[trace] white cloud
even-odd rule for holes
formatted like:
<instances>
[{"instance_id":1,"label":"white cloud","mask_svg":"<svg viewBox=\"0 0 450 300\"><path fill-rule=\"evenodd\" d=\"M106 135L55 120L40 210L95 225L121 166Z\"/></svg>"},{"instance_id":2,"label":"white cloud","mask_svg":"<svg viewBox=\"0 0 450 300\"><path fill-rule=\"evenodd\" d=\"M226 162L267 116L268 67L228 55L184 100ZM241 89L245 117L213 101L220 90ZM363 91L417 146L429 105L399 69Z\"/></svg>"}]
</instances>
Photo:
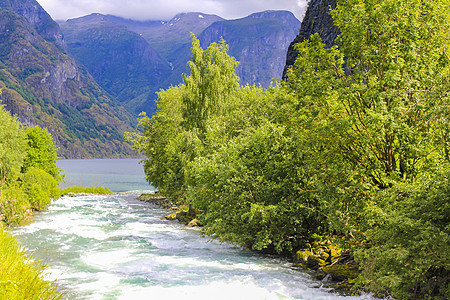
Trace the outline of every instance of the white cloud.
<instances>
[{"instance_id":1,"label":"white cloud","mask_svg":"<svg viewBox=\"0 0 450 300\"><path fill-rule=\"evenodd\" d=\"M243 17L255 12L267 10L288 10L294 13L299 19L302 18L307 4L307 0L37 0L55 20L63 20L83 16L92 13L110 14L133 19L144 20L168 20L178 13L183 12L199 12L211 14L216 14L227 19L231 19Z\"/></svg>"}]
</instances>

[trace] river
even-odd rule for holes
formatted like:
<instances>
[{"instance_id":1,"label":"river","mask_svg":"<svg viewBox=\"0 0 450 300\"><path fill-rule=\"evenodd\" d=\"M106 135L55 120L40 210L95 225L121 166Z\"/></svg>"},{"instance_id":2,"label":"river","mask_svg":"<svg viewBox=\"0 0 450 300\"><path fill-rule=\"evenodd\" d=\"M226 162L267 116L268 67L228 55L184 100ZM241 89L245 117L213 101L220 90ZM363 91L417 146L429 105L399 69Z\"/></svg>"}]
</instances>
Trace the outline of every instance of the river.
<instances>
[{"instance_id":1,"label":"river","mask_svg":"<svg viewBox=\"0 0 450 300\"><path fill-rule=\"evenodd\" d=\"M62 164L73 164L77 169L66 170L70 179L72 175L84 178L89 174L95 174L98 182L119 193L105 196L93 195L88 196L64 197L55 201L48 210L37 214L34 221L29 225L16 228L13 232L26 249L48 266L46 276L50 280L56 280L61 289L65 291L67 299L275 299L370 299L370 297L342 297L321 286L321 282L312 279L307 273L292 266L290 262L280 258L265 256L202 236L199 230L186 228L178 223L163 218L168 212L158 207L135 199L141 192L123 192L124 182L135 190L154 190L143 179L143 170L132 167L123 167L124 160L72 160ZM117 162L124 172L123 183L120 174L114 166ZM127 160L127 164L137 164L138 160ZM109 165L101 171L99 164ZM83 175L83 163L85 167L87 173ZM97 169L91 167L97 163Z\"/></svg>"}]
</instances>

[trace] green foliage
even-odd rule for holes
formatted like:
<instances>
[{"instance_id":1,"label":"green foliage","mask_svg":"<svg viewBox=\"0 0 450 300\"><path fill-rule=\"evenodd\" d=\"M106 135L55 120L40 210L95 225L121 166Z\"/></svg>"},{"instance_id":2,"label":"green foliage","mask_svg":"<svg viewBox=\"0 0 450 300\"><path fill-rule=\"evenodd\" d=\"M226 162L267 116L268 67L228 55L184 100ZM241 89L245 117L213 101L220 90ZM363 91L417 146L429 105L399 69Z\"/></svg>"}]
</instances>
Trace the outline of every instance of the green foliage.
<instances>
[{"instance_id":1,"label":"green foliage","mask_svg":"<svg viewBox=\"0 0 450 300\"><path fill-rule=\"evenodd\" d=\"M56 149L51 136L47 130L43 130L37 126L23 130L20 123L0 106L0 184L0 220L7 225L18 225L26 219L31 209L40 210L47 208L50 204L51 200L57 198L60 194L58 183L64 177L60 174L60 170L56 165Z\"/></svg>"},{"instance_id":2,"label":"green foliage","mask_svg":"<svg viewBox=\"0 0 450 300\"><path fill-rule=\"evenodd\" d=\"M325 50L318 34L297 46L298 58L286 81L278 87L264 91L255 87L239 87L234 72L236 62L228 57L224 43L211 45L207 50L200 49L197 39L193 39L193 60L189 63L192 73L181 85L159 93L158 112L150 118L144 116L140 119L143 135L129 135L136 149L147 156L144 166L149 181L167 196L188 201L198 208L205 233L258 250L270 249L279 253L292 252L312 241L318 236L327 236L353 252L362 269L362 275L356 279L363 289L400 298L431 297L448 294L449 240L448 171L442 171L449 166L449 137L450 61L446 44L450 30L448 1L353 0L339 1L332 15L341 32L335 47Z\"/></svg>"},{"instance_id":3,"label":"green foliage","mask_svg":"<svg viewBox=\"0 0 450 300\"><path fill-rule=\"evenodd\" d=\"M56 181L62 181L63 175L60 174L62 170L56 165L57 158L57 148L56 148L51 135L46 128L43 129L38 126L25 128L26 138L28 146L27 156L25 158L22 168L22 172L25 173L32 167L38 168L53 176Z\"/></svg>"},{"instance_id":4,"label":"green foliage","mask_svg":"<svg viewBox=\"0 0 450 300\"><path fill-rule=\"evenodd\" d=\"M235 242L256 250L271 249L279 253L296 249L314 233L322 231L323 214L317 206L317 201L309 191L308 180L303 177L301 149L297 147L292 136L288 135L282 126L267 123L261 125L256 129L250 130L223 145L209 157L199 157L190 166L190 191L189 196L194 206L205 212L200 215L207 234L217 234L220 239Z\"/></svg>"},{"instance_id":5,"label":"green foliage","mask_svg":"<svg viewBox=\"0 0 450 300\"><path fill-rule=\"evenodd\" d=\"M219 114L223 103L228 100L231 94L236 91L239 86L238 79L235 70L238 64L235 59L227 54L228 47L222 38L220 44L213 43L205 50L201 49L199 40L193 36L192 45L192 57L188 64L191 74L190 76L185 75L183 78L185 92L182 97L182 102L183 124L187 130L196 129L204 131L205 122L211 114Z\"/></svg>"},{"instance_id":6,"label":"green foliage","mask_svg":"<svg viewBox=\"0 0 450 300\"><path fill-rule=\"evenodd\" d=\"M60 197L60 191L57 180L53 176L42 170L34 167L30 167L22 177L23 183L23 188L27 195L32 208L35 210L42 210L47 208L51 204L51 200Z\"/></svg>"},{"instance_id":7,"label":"green foliage","mask_svg":"<svg viewBox=\"0 0 450 300\"><path fill-rule=\"evenodd\" d=\"M20 225L25 221L30 214L31 210L31 206L27 195L17 182L9 185L6 189L4 189L0 198L0 228L3 223L10 226Z\"/></svg>"},{"instance_id":8,"label":"green foliage","mask_svg":"<svg viewBox=\"0 0 450 300\"><path fill-rule=\"evenodd\" d=\"M81 193L100 194L114 194L108 188L104 187L89 187L71 186L60 191L61 195L76 194Z\"/></svg>"},{"instance_id":9,"label":"green foliage","mask_svg":"<svg viewBox=\"0 0 450 300\"><path fill-rule=\"evenodd\" d=\"M441 295L448 295L450 291L448 272L450 265L450 205L448 200L450 196L450 173L447 165L446 170L430 178L419 179L415 184L408 184L389 191L380 201L385 202L390 206L386 211L385 217L371 229L367 231L372 247L358 250L357 255L363 268L363 272L360 278L366 290L375 292L380 296L392 295L396 299L416 298L437 297Z\"/></svg>"},{"instance_id":10,"label":"green foliage","mask_svg":"<svg viewBox=\"0 0 450 300\"><path fill-rule=\"evenodd\" d=\"M5 110L3 106L0 106L0 197L2 193L2 190L7 184L16 179L20 171L27 150L24 133L20 124L15 117L13 117Z\"/></svg>"},{"instance_id":11,"label":"green foliage","mask_svg":"<svg viewBox=\"0 0 450 300\"><path fill-rule=\"evenodd\" d=\"M178 87L172 87L169 89L158 93L158 107L159 111L150 118L143 113L140 117L138 127L143 129L143 136L136 133L129 133L124 137L133 143L133 147L136 152L145 154L147 158L144 162L144 167L147 181L158 187L160 191L173 200L183 198L184 172L182 161L185 159L185 153L178 151L178 146L177 141L181 140L181 134L183 134L181 127L181 100L183 92L183 86ZM175 138L180 135L177 140Z\"/></svg>"},{"instance_id":12,"label":"green foliage","mask_svg":"<svg viewBox=\"0 0 450 300\"><path fill-rule=\"evenodd\" d=\"M63 295L57 291L57 287L54 283L43 280L44 266L33 260L22 250L17 242L14 238L4 231L0 224L0 299L60 299Z\"/></svg>"}]
</instances>

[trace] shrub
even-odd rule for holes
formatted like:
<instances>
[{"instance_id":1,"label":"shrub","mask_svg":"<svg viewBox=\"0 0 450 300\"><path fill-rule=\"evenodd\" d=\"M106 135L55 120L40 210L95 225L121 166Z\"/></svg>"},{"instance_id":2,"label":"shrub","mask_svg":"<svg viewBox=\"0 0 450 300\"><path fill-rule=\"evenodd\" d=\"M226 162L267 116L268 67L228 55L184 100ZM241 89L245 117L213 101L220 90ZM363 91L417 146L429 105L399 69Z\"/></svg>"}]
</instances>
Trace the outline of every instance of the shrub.
<instances>
[{"instance_id":1,"label":"shrub","mask_svg":"<svg viewBox=\"0 0 450 300\"><path fill-rule=\"evenodd\" d=\"M0 198L0 221L8 225L19 225L25 220L28 215L30 211L30 204L28 200L27 196L23 190L17 185L12 185L3 190L3 192Z\"/></svg>"},{"instance_id":2,"label":"shrub","mask_svg":"<svg viewBox=\"0 0 450 300\"><path fill-rule=\"evenodd\" d=\"M35 210L41 210L47 208L50 204L52 199L54 199L60 196L60 190L57 182L55 178L43 170L32 167L23 175L23 187L27 195L32 208Z\"/></svg>"},{"instance_id":3,"label":"shrub","mask_svg":"<svg viewBox=\"0 0 450 300\"><path fill-rule=\"evenodd\" d=\"M450 294L449 276L450 258L450 205L448 201L450 197L450 171L446 171L427 180L421 180L415 185L409 184L390 192L390 198L381 200L390 202L392 206L388 211L384 220L366 233L372 244L371 248L357 250L357 255L363 267L363 271L360 280L366 285L366 289L374 291L380 295L389 294L398 299L437 297Z\"/></svg>"}]
</instances>

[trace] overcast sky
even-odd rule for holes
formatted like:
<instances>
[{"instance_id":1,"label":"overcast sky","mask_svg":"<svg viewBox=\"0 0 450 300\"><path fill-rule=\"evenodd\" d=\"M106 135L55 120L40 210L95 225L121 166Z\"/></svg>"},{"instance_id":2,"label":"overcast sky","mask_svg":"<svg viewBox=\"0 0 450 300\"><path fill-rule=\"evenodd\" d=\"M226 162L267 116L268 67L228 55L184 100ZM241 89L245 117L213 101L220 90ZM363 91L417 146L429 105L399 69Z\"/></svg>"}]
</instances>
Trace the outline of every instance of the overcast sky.
<instances>
[{"instance_id":1,"label":"overcast sky","mask_svg":"<svg viewBox=\"0 0 450 300\"><path fill-rule=\"evenodd\" d=\"M78 17L93 13L111 14L117 16L139 20L169 20L178 13L185 12L201 12L209 14L215 14L227 19L232 19L244 17L252 13L267 10L288 10L294 13L298 19L302 18L307 5L308 0L37 0L46 11L56 20L64 20Z\"/></svg>"}]
</instances>

